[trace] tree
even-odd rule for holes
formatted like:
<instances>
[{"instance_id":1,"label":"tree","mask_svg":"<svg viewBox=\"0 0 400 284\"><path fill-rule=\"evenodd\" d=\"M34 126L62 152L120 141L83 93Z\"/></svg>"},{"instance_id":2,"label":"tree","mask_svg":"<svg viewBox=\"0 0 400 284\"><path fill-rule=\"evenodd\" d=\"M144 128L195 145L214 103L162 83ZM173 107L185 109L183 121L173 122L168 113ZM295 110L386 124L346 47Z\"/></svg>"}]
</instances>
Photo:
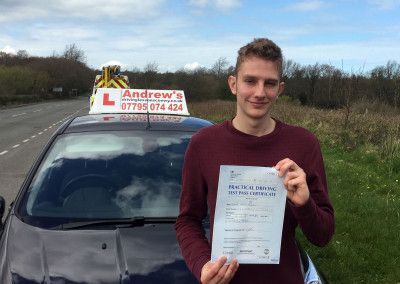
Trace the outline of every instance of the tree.
<instances>
[{"instance_id":1,"label":"tree","mask_svg":"<svg viewBox=\"0 0 400 284\"><path fill-rule=\"evenodd\" d=\"M292 60L284 60L283 65L282 76L283 81L286 81L295 77L298 73L301 68L300 64L297 63Z\"/></svg>"},{"instance_id":2,"label":"tree","mask_svg":"<svg viewBox=\"0 0 400 284\"><path fill-rule=\"evenodd\" d=\"M65 52L64 50L62 57L66 59L82 63L85 63L86 59L86 57L84 52L82 49L78 48L76 44L74 43L69 45L68 44L65 48Z\"/></svg>"},{"instance_id":3,"label":"tree","mask_svg":"<svg viewBox=\"0 0 400 284\"><path fill-rule=\"evenodd\" d=\"M144 79L145 87L148 88L152 88L156 87L153 85L156 83L156 79L158 72L158 64L155 62L149 62L145 65L144 70Z\"/></svg>"},{"instance_id":4,"label":"tree","mask_svg":"<svg viewBox=\"0 0 400 284\"><path fill-rule=\"evenodd\" d=\"M306 95L307 91L306 90L305 69L301 65L297 63L292 60L284 60L283 65L282 75L282 79L285 83L285 94L290 97L298 100L302 103L306 103Z\"/></svg>"},{"instance_id":5,"label":"tree","mask_svg":"<svg viewBox=\"0 0 400 284\"><path fill-rule=\"evenodd\" d=\"M225 57L221 57L217 59L217 60L214 64L211 69L212 73L213 73L219 77L226 74L228 65L229 64L226 58Z\"/></svg>"},{"instance_id":6,"label":"tree","mask_svg":"<svg viewBox=\"0 0 400 284\"><path fill-rule=\"evenodd\" d=\"M315 65L310 65L306 66L305 71L305 77L307 81L308 85L308 92L306 98L306 104L314 105L315 103L316 90L317 84L320 79L321 75L321 65L317 63L313 64Z\"/></svg>"},{"instance_id":7,"label":"tree","mask_svg":"<svg viewBox=\"0 0 400 284\"><path fill-rule=\"evenodd\" d=\"M371 71L371 79L372 86L377 96L380 101L385 101L395 105L397 107L400 101L400 65L395 61L388 61L386 66L379 66L375 68Z\"/></svg>"},{"instance_id":8,"label":"tree","mask_svg":"<svg viewBox=\"0 0 400 284\"><path fill-rule=\"evenodd\" d=\"M16 55L17 57L21 59L25 59L29 57L29 55L27 51L25 50L18 50L17 54Z\"/></svg>"},{"instance_id":9,"label":"tree","mask_svg":"<svg viewBox=\"0 0 400 284\"><path fill-rule=\"evenodd\" d=\"M159 70L158 64L155 62L149 62L145 65L144 70L144 72L147 73L158 73L158 68Z\"/></svg>"}]
</instances>

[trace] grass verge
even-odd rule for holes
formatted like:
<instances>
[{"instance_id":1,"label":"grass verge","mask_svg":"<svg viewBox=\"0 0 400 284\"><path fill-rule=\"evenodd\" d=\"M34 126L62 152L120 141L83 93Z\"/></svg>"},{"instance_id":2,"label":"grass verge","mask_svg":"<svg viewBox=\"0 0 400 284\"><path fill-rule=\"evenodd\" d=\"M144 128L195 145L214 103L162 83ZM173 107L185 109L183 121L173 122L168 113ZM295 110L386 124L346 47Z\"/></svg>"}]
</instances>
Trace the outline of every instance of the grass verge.
<instances>
[{"instance_id":1,"label":"grass verge","mask_svg":"<svg viewBox=\"0 0 400 284\"><path fill-rule=\"evenodd\" d=\"M400 194L399 190L400 184L399 177L393 174L385 163L374 153L365 153L362 149L350 152L336 147L323 147L323 151L330 195L335 211L336 232L329 245L323 248L314 247L306 241L299 231L298 235L303 245L312 256L314 260L332 283L400 283L400 271L397 266L400 261Z\"/></svg>"}]
</instances>

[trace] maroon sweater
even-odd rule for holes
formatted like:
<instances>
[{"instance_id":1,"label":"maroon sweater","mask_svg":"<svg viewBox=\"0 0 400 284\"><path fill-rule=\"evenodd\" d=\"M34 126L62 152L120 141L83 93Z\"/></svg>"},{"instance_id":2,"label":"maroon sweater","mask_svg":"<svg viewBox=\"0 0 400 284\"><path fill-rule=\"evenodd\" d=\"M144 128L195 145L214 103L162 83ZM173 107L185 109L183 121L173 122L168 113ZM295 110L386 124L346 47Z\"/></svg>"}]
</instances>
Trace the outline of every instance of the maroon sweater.
<instances>
[{"instance_id":1,"label":"maroon sweater","mask_svg":"<svg viewBox=\"0 0 400 284\"><path fill-rule=\"evenodd\" d=\"M241 264L231 283L303 283L303 279L298 251L295 241L295 230L298 224L310 242L321 247L328 243L334 233L334 218L333 209L328 196L325 172L319 143L313 134L302 128L288 125L276 120L276 126L273 132L267 135L258 137L242 133L233 127L231 121L205 128L201 130L192 137L185 156L182 184L182 191L180 203L180 214L175 225L178 240L182 254L189 268L199 281L202 267L210 259L213 227L220 165L234 165L274 167L278 161L288 157L294 161L305 171L310 192L310 199L305 205L298 207L287 201L285 211L281 245L280 263L267 265ZM207 214L208 210L210 215L211 237L210 243L205 236L202 221Z\"/></svg>"}]
</instances>

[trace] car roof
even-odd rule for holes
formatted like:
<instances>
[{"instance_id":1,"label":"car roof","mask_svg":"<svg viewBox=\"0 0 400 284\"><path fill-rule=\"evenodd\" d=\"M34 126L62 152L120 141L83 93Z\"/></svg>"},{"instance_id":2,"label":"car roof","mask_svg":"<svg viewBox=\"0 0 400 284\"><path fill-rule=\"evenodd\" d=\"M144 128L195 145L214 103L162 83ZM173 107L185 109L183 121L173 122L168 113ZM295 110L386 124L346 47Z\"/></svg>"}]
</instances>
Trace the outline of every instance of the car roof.
<instances>
[{"instance_id":1,"label":"car roof","mask_svg":"<svg viewBox=\"0 0 400 284\"><path fill-rule=\"evenodd\" d=\"M76 117L63 129L62 133L75 133L84 132L130 130L169 131L183 131L194 132L204 127L212 125L213 123L207 120L189 116L171 115L138 114L137 114L95 114L91 115L87 115Z\"/></svg>"}]
</instances>

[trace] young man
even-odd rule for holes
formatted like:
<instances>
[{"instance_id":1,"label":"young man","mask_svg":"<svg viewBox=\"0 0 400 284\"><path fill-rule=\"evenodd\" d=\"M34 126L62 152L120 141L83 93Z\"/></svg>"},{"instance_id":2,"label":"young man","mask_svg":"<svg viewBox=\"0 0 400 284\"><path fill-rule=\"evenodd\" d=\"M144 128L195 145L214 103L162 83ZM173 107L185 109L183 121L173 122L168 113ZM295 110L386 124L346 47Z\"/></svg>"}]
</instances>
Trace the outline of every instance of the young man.
<instances>
[{"instance_id":1,"label":"young man","mask_svg":"<svg viewBox=\"0 0 400 284\"><path fill-rule=\"evenodd\" d=\"M281 80L282 72L282 54L280 48L269 39L256 39L239 50L237 59L235 75L229 77L228 82L232 93L237 98L237 115L231 120L202 130L193 136L186 153L183 171L183 187L180 203L180 214L176 223L177 238L184 258L189 268L199 281L205 283L304 283L298 250L295 240L295 230L298 224L306 236L313 244L322 246L328 243L334 233L334 220L333 209L328 196L324 166L319 143L313 134L302 128L288 125L271 117L270 110L278 96L283 92L284 84ZM212 235L220 165L234 165L276 167L280 176L284 176L284 184L287 191L287 198L282 235L280 263L267 265L238 264L236 260L226 265L226 257L222 256L214 263L210 262L211 250L210 243L205 236L202 221L209 211L210 219L210 237Z\"/></svg>"}]
</instances>

